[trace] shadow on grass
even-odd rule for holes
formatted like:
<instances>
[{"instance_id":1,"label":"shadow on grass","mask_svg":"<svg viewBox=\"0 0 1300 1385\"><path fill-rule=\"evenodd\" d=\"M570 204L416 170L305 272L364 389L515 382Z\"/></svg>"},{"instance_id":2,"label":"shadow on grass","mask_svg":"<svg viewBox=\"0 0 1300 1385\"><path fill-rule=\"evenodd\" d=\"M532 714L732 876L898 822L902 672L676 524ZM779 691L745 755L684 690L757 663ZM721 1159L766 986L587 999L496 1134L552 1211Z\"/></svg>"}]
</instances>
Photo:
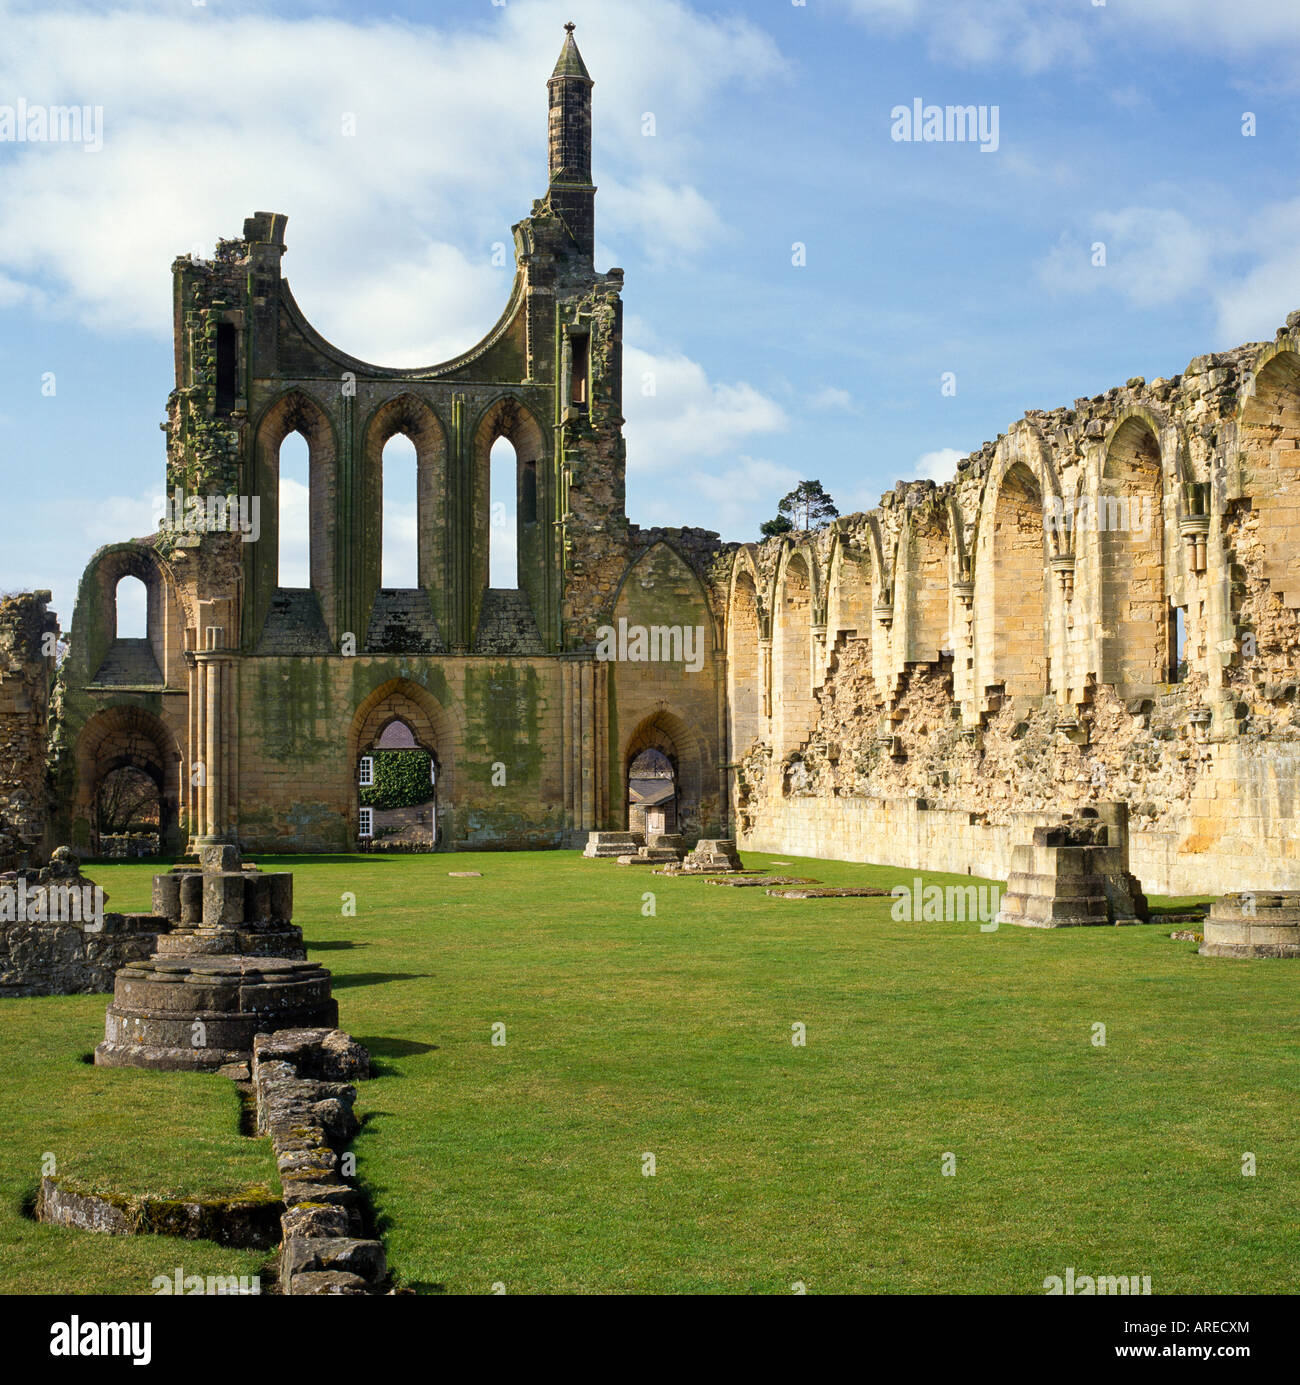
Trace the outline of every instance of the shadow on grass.
<instances>
[{"instance_id":1,"label":"shadow on grass","mask_svg":"<svg viewBox=\"0 0 1300 1385\"><path fill-rule=\"evenodd\" d=\"M371 1054L371 1077L379 1078L404 1075L398 1067L388 1060L438 1051L439 1046L415 1041L354 1036Z\"/></svg>"},{"instance_id":2,"label":"shadow on grass","mask_svg":"<svg viewBox=\"0 0 1300 1385\"><path fill-rule=\"evenodd\" d=\"M370 862L387 863L400 858L396 855L368 852L361 852L353 854L313 854L309 853L273 855L258 853L246 853L244 862L260 864L269 863L290 866L296 863L300 865L311 864L344 864L352 866Z\"/></svg>"},{"instance_id":3,"label":"shadow on grass","mask_svg":"<svg viewBox=\"0 0 1300 1385\"><path fill-rule=\"evenodd\" d=\"M28 1184L23 1187L16 1202L16 1209L21 1217L34 1223L37 1219L36 1212L39 1190L39 1184Z\"/></svg>"},{"instance_id":4,"label":"shadow on grass","mask_svg":"<svg viewBox=\"0 0 1300 1385\"><path fill-rule=\"evenodd\" d=\"M439 1046L415 1041L378 1037L372 1038L368 1037L354 1036L370 1052L371 1056L390 1057L411 1056L437 1050Z\"/></svg>"},{"instance_id":5,"label":"shadow on grass","mask_svg":"<svg viewBox=\"0 0 1300 1385\"><path fill-rule=\"evenodd\" d=\"M334 990L356 987L385 984L391 982L418 979L427 979L429 974L412 973L360 972L348 974L335 975L332 982Z\"/></svg>"},{"instance_id":6,"label":"shadow on grass","mask_svg":"<svg viewBox=\"0 0 1300 1385\"><path fill-rule=\"evenodd\" d=\"M313 941L305 938L304 945L307 949L319 951L345 950L354 948L372 946L369 942L339 941Z\"/></svg>"}]
</instances>

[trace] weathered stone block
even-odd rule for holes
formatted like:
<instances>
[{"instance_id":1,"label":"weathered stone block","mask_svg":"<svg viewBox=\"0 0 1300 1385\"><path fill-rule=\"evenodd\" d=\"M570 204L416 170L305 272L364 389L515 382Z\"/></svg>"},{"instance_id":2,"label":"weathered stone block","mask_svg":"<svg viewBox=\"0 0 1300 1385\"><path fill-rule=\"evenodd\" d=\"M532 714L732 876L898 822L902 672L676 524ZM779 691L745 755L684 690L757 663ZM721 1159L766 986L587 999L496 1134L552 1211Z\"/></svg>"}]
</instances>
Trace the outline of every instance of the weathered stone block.
<instances>
[{"instance_id":1,"label":"weathered stone block","mask_svg":"<svg viewBox=\"0 0 1300 1385\"><path fill-rule=\"evenodd\" d=\"M205 928L230 927L244 922L246 885L244 874L239 871L229 872L205 872L203 876L202 895L202 921Z\"/></svg>"}]
</instances>

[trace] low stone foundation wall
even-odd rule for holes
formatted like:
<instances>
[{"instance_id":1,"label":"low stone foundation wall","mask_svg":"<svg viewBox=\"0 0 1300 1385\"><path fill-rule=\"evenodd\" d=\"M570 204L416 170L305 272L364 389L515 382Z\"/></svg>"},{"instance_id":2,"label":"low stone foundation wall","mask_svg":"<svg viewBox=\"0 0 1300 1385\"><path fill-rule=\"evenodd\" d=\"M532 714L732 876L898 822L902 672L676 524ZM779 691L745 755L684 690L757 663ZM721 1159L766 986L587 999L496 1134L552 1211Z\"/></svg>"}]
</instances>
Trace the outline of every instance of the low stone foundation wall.
<instances>
[{"instance_id":1,"label":"low stone foundation wall","mask_svg":"<svg viewBox=\"0 0 1300 1385\"><path fill-rule=\"evenodd\" d=\"M37 1221L99 1233L123 1235L148 1234L207 1240L233 1248L271 1249L279 1239L283 1203L271 1193L257 1190L217 1198L171 1199L80 1191L58 1176L42 1178L36 1208Z\"/></svg>"},{"instance_id":2,"label":"low stone foundation wall","mask_svg":"<svg viewBox=\"0 0 1300 1385\"><path fill-rule=\"evenodd\" d=\"M281 1225L280 1292L287 1295L366 1294L382 1291L389 1276L382 1242L366 1236L361 1192L349 1181L345 1149L359 1128L353 1109L357 1091L350 1081L369 1077L369 1056L363 1047L338 1030L299 1029L258 1036L252 1049L258 1132L271 1137L283 1187L284 1212Z\"/></svg>"},{"instance_id":3,"label":"low stone foundation wall","mask_svg":"<svg viewBox=\"0 0 1300 1385\"><path fill-rule=\"evenodd\" d=\"M1061 812L1012 813L1006 823L987 823L979 814L948 807L930 807L921 799L792 796L763 806L756 828L739 841L740 850L862 862L1007 880L1012 870L1012 854L1016 844L1032 839L1033 829L1060 821ZM1236 891L1300 889L1300 818L1251 837L1261 824L1249 814L1232 823L1225 798L1224 817L1206 818L1201 835L1130 830L1130 868L1147 894L1202 896Z\"/></svg>"},{"instance_id":4,"label":"low stone foundation wall","mask_svg":"<svg viewBox=\"0 0 1300 1385\"><path fill-rule=\"evenodd\" d=\"M157 937L168 929L167 919L147 914L104 914L101 931L93 932L80 924L49 924L27 923L0 924L0 997L106 993L113 990L115 972L128 964L146 959L156 950Z\"/></svg>"}]
</instances>

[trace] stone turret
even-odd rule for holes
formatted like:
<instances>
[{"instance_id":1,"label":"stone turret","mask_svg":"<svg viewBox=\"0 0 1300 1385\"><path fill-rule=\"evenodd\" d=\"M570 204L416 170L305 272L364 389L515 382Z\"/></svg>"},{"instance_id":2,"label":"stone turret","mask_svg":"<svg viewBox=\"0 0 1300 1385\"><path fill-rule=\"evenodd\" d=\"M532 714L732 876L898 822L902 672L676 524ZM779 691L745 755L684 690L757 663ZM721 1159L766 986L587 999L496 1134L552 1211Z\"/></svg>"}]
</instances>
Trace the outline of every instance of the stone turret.
<instances>
[{"instance_id":1,"label":"stone turret","mask_svg":"<svg viewBox=\"0 0 1300 1385\"><path fill-rule=\"evenodd\" d=\"M549 183L548 204L563 220L583 256L589 261L594 253L594 197L596 189L592 182L592 130L591 89L594 84L586 68L573 36L574 24L565 24L566 39L549 84Z\"/></svg>"}]
</instances>

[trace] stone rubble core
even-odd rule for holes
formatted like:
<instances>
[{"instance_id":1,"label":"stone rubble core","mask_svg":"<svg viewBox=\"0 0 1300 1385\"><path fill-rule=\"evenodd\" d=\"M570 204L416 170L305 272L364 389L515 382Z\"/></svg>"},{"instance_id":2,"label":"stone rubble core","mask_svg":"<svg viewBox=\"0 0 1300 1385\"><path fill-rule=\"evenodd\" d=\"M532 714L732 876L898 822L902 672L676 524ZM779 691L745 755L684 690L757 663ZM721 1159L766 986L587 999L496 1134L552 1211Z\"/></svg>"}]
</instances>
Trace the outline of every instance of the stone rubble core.
<instances>
[{"instance_id":1,"label":"stone rubble core","mask_svg":"<svg viewBox=\"0 0 1300 1385\"><path fill-rule=\"evenodd\" d=\"M1034 828L1032 843L1014 847L1011 873L995 922L1046 928L1134 923L1149 918L1148 904L1138 881L1128 871L1127 804L1109 803L1067 815L1057 825Z\"/></svg>"},{"instance_id":2,"label":"stone rubble core","mask_svg":"<svg viewBox=\"0 0 1300 1385\"><path fill-rule=\"evenodd\" d=\"M1230 893L1215 901L1205 921L1200 955L1233 958L1300 958L1300 892L1253 893Z\"/></svg>"},{"instance_id":3,"label":"stone rubble core","mask_svg":"<svg viewBox=\"0 0 1300 1385\"><path fill-rule=\"evenodd\" d=\"M96 887L80 870L78 859L66 846L55 849L48 865L39 869L28 868L0 873L0 889L22 891L28 917L38 907L45 916L45 921L0 920L0 997L99 993L111 990L116 972L125 965L144 960L155 951L159 936L169 928L169 920L154 913L103 913L99 920L52 922L54 898L61 893L65 902L74 890L82 903ZM100 903L107 903L107 893L101 894Z\"/></svg>"},{"instance_id":4,"label":"stone rubble core","mask_svg":"<svg viewBox=\"0 0 1300 1385\"><path fill-rule=\"evenodd\" d=\"M200 849L200 869L182 868L154 878L154 902L179 926L158 938L158 949L149 959L130 963L116 974L113 1000L106 1012L105 1040L95 1049L96 1065L211 1071L251 1061L255 1036L281 1029L337 1025L337 1004L331 997L331 973L305 958L300 929L292 925L292 876L288 873L264 873L243 867L236 847L220 844Z\"/></svg>"},{"instance_id":5,"label":"stone rubble core","mask_svg":"<svg viewBox=\"0 0 1300 1385\"><path fill-rule=\"evenodd\" d=\"M279 1267L280 1293L287 1295L360 1295L383 1291L389 1274L382 1242L367 1237L361 1193L340 1173L340 1155L360 1127L353 1110L356 1094L354 1082L370 1076L369 1056L365 1048L342 1031L300 1027L260 1036L254 1041L252 1067L258 1132L271 1137L282 1185L284 1206Z\"/></svg>"}]
</instances>

